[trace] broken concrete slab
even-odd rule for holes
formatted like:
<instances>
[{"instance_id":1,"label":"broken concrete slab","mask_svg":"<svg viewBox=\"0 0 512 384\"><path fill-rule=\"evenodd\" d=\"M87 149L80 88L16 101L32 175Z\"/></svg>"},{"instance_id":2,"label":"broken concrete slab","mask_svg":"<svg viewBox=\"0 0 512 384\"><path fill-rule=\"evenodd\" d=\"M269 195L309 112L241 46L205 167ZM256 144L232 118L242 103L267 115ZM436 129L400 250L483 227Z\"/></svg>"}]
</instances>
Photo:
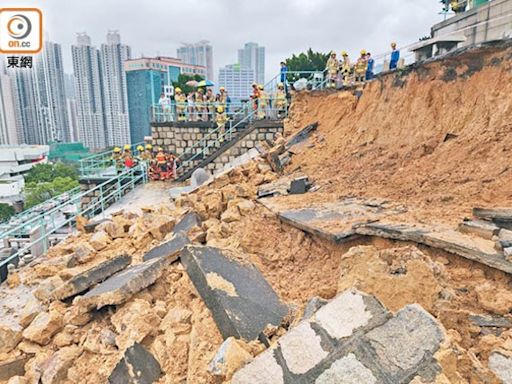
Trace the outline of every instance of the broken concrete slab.
<instances>
[{"instance_id":1,"label":"broken concrete slab","mask_svg":"<svg viewBox=\"0 0 512 384\"><path fill-rule=\"evenodd\" d=\"M22 339L22 332L23 330L19 324L12 323L10 324L0 324L0 353L7 353L14 349Z\"/></svg>"},{"instance_id":2,"label":"broken concrete slab","mask_svg":"<svg viewBox=\"0 0 512 384\"><path fill-rule=\"evenodd\" d=\"M181 260L192 282L210 310L217 325L223 337L227 338L231 336L248 340L255 340L268 324L278 326L288 312L288 308L281 303L277 295L260 272L254 265L247 263L240 263L225 255L218 248L199 246L188 246L181 252Z\"/></svg>"},{"instance_id":3,"label":"broken concrete slab","mask_svg":"<svg viewBox=\"0 0 512 384\"><path fill-rule=\"evenodd\" d=\"M201 219L197 213L193 212L188 212L190 213L185 214L178 223L174 226L173 231L175 234L181 231L188 233L188 232L192 227L201 225Z\"/></svg>"},{"instance_id":4,"label":"broken concrete slab","mask_svg":"<svg viewBox=\"0 0 512 384\"><path fill-rule=\"evenodd\" d=\"M275 196L283 196L288 195L290 190L292 181L296 178L307 177L302 175L298 176L296 173L295 175L284 176L272 182L261 185L258 188L257 194L258 198L268 197Z\"/></svg>"},{"instance_id":5,"label":"broken concrete slab","mask_svg":"<svg viewBox=\"0 0 512 384\"><path fill-rule=\"evenodd\" d=\"M233 377L232 383L317 383L327 384L380 383L387 384L408 383L417 375L430 381L439 370L439 366L433 355L439 348L444 335L439 323L420 307L415 305L405 307L392 318L379 301L372 296L352 290L348 290L339 295L320 309L311 319L302 321L279 339L275 345L256 357L253 361L240 369Z\"/></svg>"},{"instance_id":6,"label":"broken concrete slab","mask_svg":"<svg viewBox=\"0 0 512 384\"><path fill-rule=\"evenodd\" d=\"M107 218L91 221L84 225L84 229L86 233L91 233L95 232L97 226L105 222L111 221L111 220Z\"/></svg>"},{"instance_id":7,"label":"broken concrete slab","mask_svg":"<svg viewBox=\"0 0 512 384\"><path fill-rule=\"evenodd\" d=\"M82 348L75 345L72 346L64 347L55 352L45 364L46 367L41 378L41 384L56 384L61 383L67 379L68 371L77 357L82 353Z\"/></svg>"},{"instance_id":8,"label":"broken concrete slab","mask_svg":"<svg viewBox=\"0 0 512 384\"><path fill-rule=\"evenodd\" d=\"M208 371L222 380L229 380L239 368L253 360L253 356L243 348L240 341L232 337L228 337L221 345L213 358L208 365Z\"/></svg>"},{"instance_id":9,"label":"broken concrete slab","mask_svg":"<svg viewBox=\"0 0 512 384\"><path fill-rule=\"evenodd\" d=\"M306 126L306 127L300 130L293 135L286 141L285 145L285 149L288 150L295 145L307 139L313 131L317 129L318 125L318 122L316 122Z\"/></svg>"},{"instance_id":10,"label":"broken concrete slab","mask_svg":"<svg viewBox=\"0 0 512 384\"><path fill-rule=\"evenodd\" d=\"M389 206L384 202L381 203L349 198L333 203L319 204L304 208L285 211L278 213L279 218L283 221L306 232L326 239L337 243L341 243L352 239L357 235L354 226L377 220L378 218L390 216L400 211Z\"/></svg>"},{"instance_id":11,"label":"broken concrete slab","mask_svg":"<svg viewBox=\"0 0 512 384\"><path fill-rule=\"evenodd\" d=\"M25 376L25 365L32 357L25 355L23 355L18 357L4 361L0 362L0 381L6 381L15 376Z\"/></svg>"},{"instance_id":12,"label":"broken concrete slab","mask_svg":"<svg viewBox=\"0 0 512 384\"><path fill-rule=\"evenodd\" d=\"M508 221L512 221L512 208L490 208L474 207L473 210L473 216L480 218L487 219L494 219Z\"/></svg>"},{"instance_id":13,"label":"broken concrete slab","mask_svg":"<svg viewBox=\"0 0 512 384\"><path fill-rule=\"evenodd\" d=\"M481 237L485 239L491 240L495 236L499 234L500 228L491 222L483 220L476 220L466 219L459 224L458 228L460 232L469 234L473 234Z\"/></svg>"},{"instance_id":14,"label":"broken concrete slab","mask_svg":"<svg viewBox=\"0 0 512 384\"><path fill-rule=\"evenodd\" d=\"M473 323L480 327L504 328L512 328L512 320L509 319L503 316L495 315L470 315L469 318Z\"/></svg>"},{"instance_id":15,"label":"broken concrete slab","mask_svg":"<svg viewBox=\"0 0 512 384\"><path fill-rule=\"evenodd\" d=\"M170 263L170 259L163 257L149 260L137 265L132 266L112 276L93 289L82 296L78 296L74 299L73 304L87 311L94 309L99 309L107 305L117 305L125 302L135 293L153 284L161 275L164 267Z\"/></svg>"},{"instance_id":16,"label":"broken concrete slab","mask_svg":"<svg viewBox=\"0 0 512 384\"><path fill-rule=\"evenodd\" d=\"M307 192L310 189L311 185L307 176L302 177L298 178L292 180L288 192L290 194L303 194Z\"/></svg>"},{"instance_id":17,"label":"broken concrete slab","mask_svg":"<svg viewBox=\"0 0 512 384\"><path fill-rule=\"evenodd\" d=\"M271 167L274 172L280 175L283 173L284 169L279 156L278 153L270 152L267 156L267 160Z\"/></svg>"},{"instance_id":18,"label":"broken concrete slab","mask_svg":"<svg viewBox=\"0 0 512 384\"><path fill-rule=\"evenodd\" d=\"M112 372L108 380L109 384L151 384L157 381L161 374L162 373L160 365L153 355L138 343L135 343L126 350L124 356L118 363Z\"/></svg>"},{"instance_id":19,"label":"broken concrete slab","mask_svg":"<svg viewBox=\"0 0 512 384\"><path fill-rule=\"evenodd\" d=\"M103 281L112 275L124 269L131 263L132 259L129 255L124 254L105 261L73 277L62 285L52 292L52 298L56 300L63 300L83 292L94 285Z\"/></svg>"},{"instance_id":20,"label":"broken concrete slab","mask_svg":"<svg viewBox=\"0 0 512 384\"><path fill-rule=\"evenodd\" d=\"M489 358L489 368L494 372L496 376L502 380L503 384L512 384L512 357L508 356L498 352L493 352Z\"/></svg>"},{"instance_id":21,"label":"broken concrete slab","mask_svg":"<svg viewBox=\"0 0 512 384\"><path fill-rule=\"evenodd\" d=\"M309 300L305 307L303 314L302 320L311 318L315 312L326 304L328 303L328 301L319 297L313 297L313 298Z\"/></svg>"},{"instance_id":22,"label":"broken concrete slab","mask_svg":"<svg viewBox=\"0 0 512 384\"><path fill-rule=\"evenodd\" d=\"M190 244L190 240L184 231L180 231L176 233L172 239L152 249L146 254L143 257L143 261L151 260L155 258L164 257L172 258L171 262L172 262L178 259L179 253L186 245Z\"/></svg>"},{"instance_id":23,"label":"broken concrete slab","mask_svg":"<svg viewBox=\"0 0 512 384\"><path fill-rule=\"evenodd\" d=\"M428 226L419 226L403 223L374 222L358 226L354 229L359 235L375 236L405 241L412 241L418 243L423 244L449 252L500 270L508 273L512 273L512 262L505 259L504 255L495 249L494 242L479 238L475 238L447 228Z\"/></svg>"}]
</instances>

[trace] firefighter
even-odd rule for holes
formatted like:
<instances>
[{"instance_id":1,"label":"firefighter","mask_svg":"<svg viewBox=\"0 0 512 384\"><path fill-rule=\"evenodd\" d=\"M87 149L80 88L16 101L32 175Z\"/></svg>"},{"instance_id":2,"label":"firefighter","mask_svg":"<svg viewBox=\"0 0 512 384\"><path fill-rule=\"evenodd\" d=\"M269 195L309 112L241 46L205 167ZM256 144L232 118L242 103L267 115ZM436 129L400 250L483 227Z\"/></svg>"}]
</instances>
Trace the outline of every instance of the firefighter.
<instances>
[{"instance_id":1,"label":"firefighter","mask_svg":"<svg viewBox=\"0 0 512 384\"><path fill-rule=\"evenodd\" d=\"M179 162L179 158L173 153L171 152L167 154L167 165L168 169L170 172L170 174L168 174L168 178L172 178L171 177L175 178L177 174L177 163Z\"/></svg>"},{"instance_id":2,"label":"firefighter","mask_svg":"<svg viewBox=\"0 0 512 384\"><path fill-rule=\"evenodd\" d=\"M257 111L258 109L260 93L257 83L253 83L252 86L252 92L251 96L250 96L253 101L253 111Z\"/></svg>"},{"instance_id":3,"label":"firefighter","mask_svg":"<svg viewBox=\"0 0 512 384\"><path fill-rule=\"evenodd\" d=\"M331 53L326 65L327 75L327 88L336 88L336 81L338 73L338 62L336 59L336 53L332 50Z\"/></svg>"},{"instance_id":4,"label":"firefighter","mask_svg":"<svg viewBox=\"0 0 512 384\"><path fill-rule=\"evenodd\" d=\"M140 154L141 159L147 163L151 162L153 156L152 155L152 145L150 144L146 144L144 150L141 155Z\"/></svg>"},{"instance_id":5,"label":"firefighter","mask_svg":"<svg viewBox=\"0 0 512 384\"><path fill-rule=\"evenodd\" d=\"M343 80L343 86L348 86L349 84L350 73L351 67L350 60L347 52L343 50L342 55L341 68Z\"/></svg>"},{"instance_id":6,"label":"firefighter","mask_svg":"<svg viewBox=\"0 0 512 384\"><path fill-rule=\"evenodd\" d=\"M156 165L160 173L163 173L167 172L167 157L162 147L158 147L157 149L157 153L155 157L156 163Z\"/></svg>"},{"instance_id":7,"label":"firefighter","mask_svg":"<svg viewBox=\"0 0 512 384\"><path fill-rule=\"evenodd\" d=\"M266 116L267 109L268 103L268 96L264 89L264 86L260 84L261 85L258 85L259 94L258 113L258 118L263 120Z\"/></svg>"},{"instance_id":8,"label":"firefighter","mask_svg":"<svg viewBox=\"0 0 512 384\"><path fill-rule=\"evenodd\" d=\"M133 154L132 153L131 149L131 145L127 144L125 146L124 144L124 149L121 157L122 157L125 167L130 168L134 166Z\"/></svg>"},{"instance_id":9,"label":"firefighter","mask_svg":"<svg viewBox=\"0 0 512 384\"><path fill-rule=\"evenodd\" d=\"M360 53L361 55L356 62L354 72L355 70L355 82L358 83L363 83L365 79L367 68L367 54L366 50L362 49Z\"/></svg>"},{"instance_id":10,"label":"firefighter","mask_svg":"<svg viewBox=\"0 0 512 384\"><path fill-rule=\"evenodd\" d=\"M218 106L220 106L224 108L226 111L227 103L227 94L224 87L220 87L219 89L219 93Z\"/></svg>"},{"instance_id":11,"label":"firefighter","mask_svg":"<svg viewBox=\"0 0 512 384\"><path fill-rule=\"evenodd\" d=\"M224 107L218 105L217 109L217 113L215 119L217 126L219 133L218 131L219 142L223 142L224 140L225 130L225 126L228 120Z\"/></svg>"},{"instance_id":12,"label":"firefighter","mask_svg":"<svg viewBox=\"0 0 512 384\"><path fill-rule=\"evenodd\" d=\"M122 153L121 148L117 147L116 146L113 150L112 157L112 161L118 173L122 171L123 165Z\"/></svg>"},{"instance_id":13,"label":"firefighter","mask_svg":"<svg viewBox=\"0 0 512 384\"><path fill-rule=\"evenodd\" d=\"M212 121L214 119L215 105L215 95L210 87L208 89L205 96L206 104L207 118L208 121Z\"/></svg>"},{"instance_id":14,"label":"firefighter","mask_svg":"<svg viewBox=\"0 0 512 384\"><path fill-rule=\"evenodd\" d=\"M287 103L285 88L283 83L278 83L278 85L275 97L275 107L277 111L277 117L280 118L284 117L286 115Z\"/></svg>"},{"instance_id":15,"label":"firefighter","mask_svg":"<svg viewBox=\"0 0 512 384\"><path fill-rule=\"evenodd\" d=\"M185 121L186 119L186 97L184 93L183 94L181 88L177 87L175 90L175 95L176 109L178 117L178 121Z\"/></svg>"},{"instance_id":16,"label":"firefighter","mask_svg":"<svg viewBox=\"0 0 512 384\"><path fill-rule=\"evenodd\" d=\"M196 110L199 122L200 121L204 121L205 103L205 99L204 90L201 88L199 88L195 96L195 102Z\"/></svg>"}]
</instances>

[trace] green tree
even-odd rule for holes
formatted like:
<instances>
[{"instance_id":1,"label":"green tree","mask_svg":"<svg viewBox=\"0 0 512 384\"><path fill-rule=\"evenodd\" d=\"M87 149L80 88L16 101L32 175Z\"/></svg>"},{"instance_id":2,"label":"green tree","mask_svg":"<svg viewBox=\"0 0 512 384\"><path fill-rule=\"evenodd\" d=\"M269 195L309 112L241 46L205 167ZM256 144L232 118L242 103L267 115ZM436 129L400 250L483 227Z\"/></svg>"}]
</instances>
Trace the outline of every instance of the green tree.
<instances>
[{"instance_id":1,"label":"green tree","mask_svg":"<svg viewBox=\"0 0 512 384\"><path fill-rule=\"evenodd\" d=\"M4 203L0 203L0 222L6 221L10 219L10 217L14 215L15 213L15 211L13 207L9 205Z\"/></svg>"},{"instance_id":2,"label":"green tree","mask_svg":"<svg viewBox=\"0 0 512 384\"><path fill-rule=\"evenodd\" d=\"M75 180L70 177L60 177L60 176L49 182L29 182L25 184L25 210L39 204L49 199L65 192L78 186L79 184L78 180Z\"/></svg>"},{"instance_id":3,"label":"green tree","mask_svg":"<svg viewBox=\"0 0 512 384\"><path fill-rule=\"evenodd\" d=\"M53 181L56 177L68 177L74 180L78 180L78 170L74 166L65 164L61 162L58 162L54 164L48 163L42 164L38 164L31 168L25 177L25 182L29 183L34 182L49 182Z\"/></svg>"},{"instance_id":4,"label":"green tree","mask_svg":"<svg viewBox=\"0 0 512 384\"><path fill-rule=\"evenodd\" d=\"M289 71L322 71L326 68L326 63L329 57L329 53L314 52L310 47L306 52L301 53L297 55L293 53L292 57L286 59L285 62L287 66Z\"/></svg>"},{"instance_id":5,"label":"green tree","mask_svg":"<svg viewBox=\"0 0 512 384\"><path fill-rule=\"evenodd\" d=\"M195 88L190 86L186 84L189 80L190 81L194 80L198 82L204 79L202 76L198 75L197 74L192 76L184 74L180 74L178 77L178 81L172 83L175 88L178 87L186 94L187 94L195 90Z\"/></svg>"}]
</instances>

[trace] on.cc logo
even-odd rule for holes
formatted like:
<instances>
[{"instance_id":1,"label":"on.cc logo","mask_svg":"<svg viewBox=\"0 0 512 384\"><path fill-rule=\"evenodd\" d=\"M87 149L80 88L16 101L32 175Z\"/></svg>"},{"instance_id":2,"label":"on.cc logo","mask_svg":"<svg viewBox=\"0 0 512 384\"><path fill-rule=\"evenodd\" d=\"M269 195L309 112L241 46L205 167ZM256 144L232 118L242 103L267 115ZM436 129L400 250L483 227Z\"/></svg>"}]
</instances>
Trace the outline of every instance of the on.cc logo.
<instances>
[{"instance_id":1,"label":"on.cc logo","mask_svg":"<svg viewBox=\"0 0 512 384\"><path fill-rule=\"evenodd\" d=\"M32 23L27 17L23 15L18 14L11 17L7 24L7 29L10 36L15 39L23 39L27 37L30 33L32 29Z\"/></svg>"}]
</instances>

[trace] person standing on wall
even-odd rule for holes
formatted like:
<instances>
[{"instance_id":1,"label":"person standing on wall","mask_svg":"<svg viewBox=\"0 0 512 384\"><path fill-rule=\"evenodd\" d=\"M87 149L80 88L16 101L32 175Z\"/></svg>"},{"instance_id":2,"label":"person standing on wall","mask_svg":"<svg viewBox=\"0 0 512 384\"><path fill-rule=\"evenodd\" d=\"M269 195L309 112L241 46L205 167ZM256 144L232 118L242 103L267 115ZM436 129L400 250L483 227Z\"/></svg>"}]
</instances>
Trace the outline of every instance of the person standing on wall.
<instances>
[{"instance_id":1,"label":"person standing on wall","mask_svg":"<svg viewBox=\"0 0 512 384\"><path fill-rule=\"evenodd\" d=\"M280 64L280 83L284 84L284 88L286 93L287 93L287 76L288 68L285 62L283 60Z\"/></svg>"},{"instance_id":2,"label":"person standing on wall","mask_svg":"<svg viewBox=\"0 0 512 384\"><path fill-rule=\"evenodd\" d=\"M368 52L366 56L367 56L367 61L366 80L368 81L373 79L374 77L374 60L372 57L370 52Z\"/></svg>"},{"instance_id":3,"label":"person standing on wall","mask_svg":"<svg viewBox=\"0 0 512 384\"><path fill-rule=\"evenodd\" d=\"M392 50L391 54L390 65L389 69L392 70L396 69L400 58L400 52L397 48L397 44L394 42L392 42L391 45Z\"/></svg>"}]
</instances>

